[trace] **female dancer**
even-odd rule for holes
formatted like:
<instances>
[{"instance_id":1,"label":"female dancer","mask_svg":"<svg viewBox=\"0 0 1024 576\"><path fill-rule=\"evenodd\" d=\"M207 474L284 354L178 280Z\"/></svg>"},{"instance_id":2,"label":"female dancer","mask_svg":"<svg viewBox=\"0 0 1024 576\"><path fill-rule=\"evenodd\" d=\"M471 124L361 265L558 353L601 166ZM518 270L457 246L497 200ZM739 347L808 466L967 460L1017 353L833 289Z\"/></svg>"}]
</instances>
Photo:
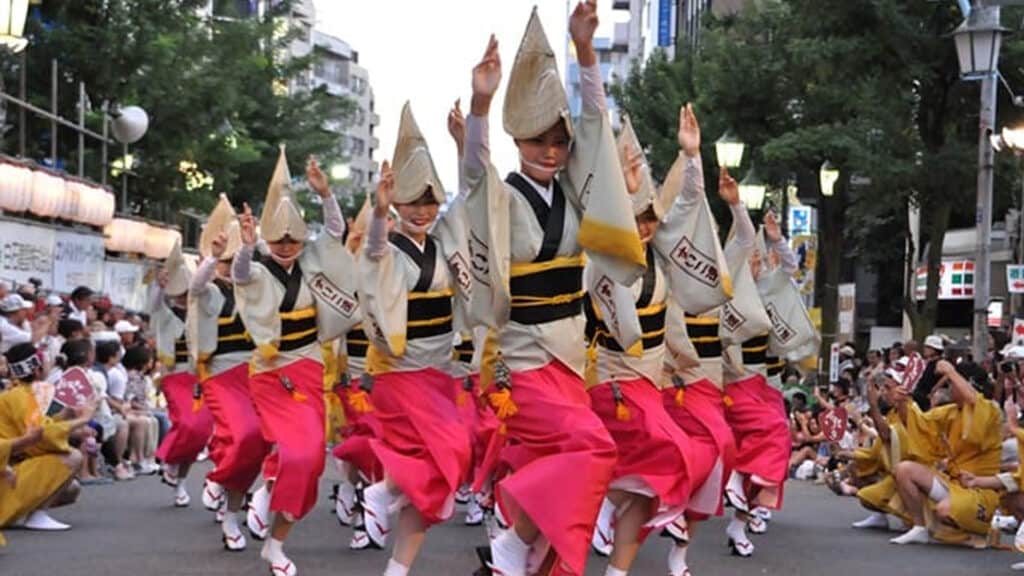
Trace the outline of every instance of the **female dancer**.
<instances>
[{"instance_id":1,"label":"female dancer","mask_svg":"<svg viewBox=\"0 0 1024 576\"><path fill-rule=\"evenodd\" d=\"M167 372L162 377L159 384L167 403L169 416L172 426L154 455L164 463L162 481L175 489L175 507L185 507L191 504L185 481L192 463L206 446L213 430L213 419L208 408L202 405L202 388L193 371L186 336L187 295L190 281L190 273L184 261L179 240L175 244L158 275L157 284L151 288L150 305L151 322L155 333L157 359Z\"/></svg>"},{"instance_id":2,"label":"female dancer","mask_svg":"<svg viewBox=\"0 0 1024 576\"><path fill-rule=\"evenodd\" d=\"M260 556L269 563L274 575L293 576L298 573L295 565L283 552L283 544L295 523L309 512L316 502L318 482L324 467L325 443L325 411L322 391L324 374L319 342L340 338L356 321L352 261L342 242L345 226L339 206L315 160L309 159L306 178L323 202L325 231L312 242L307 242L308 232L291 194L287 163L282 149L268 192L258 235L254 218L247 204L240 220L242 245L232 265L236 300L241 317L257 348L251 361L250 393L258 413L264 438L276 446L264 465L265 484L254 496L250 506L249 526L264 534L267 514L276 513ZM256 252L259 235L265 240L267 253Z\"/></svg>"},{"instance_id":3,"label":"female dancer","mask_svg":"<svg viewBox=\"0 0 1024 576\"><path fill-rule=\"evenodd\" d=\"M399 510L395 545L384 576L406 576L430 526L449 518L454 510L454 495L465 476L470 456L468 437L459 420L450 373L454 340L453 323L463 290L456 255L464 259L465 246L458 246L449 230L460 223L448 219L454 212L450 210L429 235L445 196L428 150L407 102L404 107L393 161L395 169L384 163L373 216L360 262L360 296L364 311L364 326L372 344L367 356L367 372L373 376L372 397L375 413L381 424L381 436L370 442L383 467L385 478L364 490L364 526L373 544L383 547L391 530L389 514L393 506ZM393 204L398 212L397 232L386 235L386 215Z\"/></svg>"},{"instance_id":4,"label":"female dancer","mask_svg":"<svg viewBox=\"0 0 1024 576\"><path fill-rule=\"evenodd\" d=\"M499 481L494 492L514 525L491 542L489 566L497 575L524 576L531 547L543 559L548 543L562 562L557 567L565 573L583 574L591 531L615 466L615 444L593 411L583 383L584 360L582 302L583 248L615 280L629 286L642 274L646 260L636 229L607 114L604 91L591 39L598 24L596 0L578 3L569 24L580 64L584 102L581 123L574 129L553 53L534 10L515 60L504 105L504 127L518 147L522 165L503 182L490 162L487 117L502 74L496 39L491 38L482 61L474 68L471 113L467 120L465 168L470 191L467 203L472 224L473 318L497 330L499 361L488 394L510 446L503 455L513 472Z\"/></svg>"},{"instance_id":5,"label":"female dancer","mask_svg":"<svg viewBox=\"0 0 1024 576\"><path fill-rule=\"evenodd\" d=\"M206 506L218 510L222 504L226 507L222 521L222 540L226 550L239 551L246 549L246 540L240 529L238 515L246 495L259 473L269 446L262 437L256 410L250 397L249 382L249 363L254 345L237 311L230 273L232 260L241 246L241 238L236 214L226 197L222 195L210 216L200 238L200 250L203 260L197 269L190 286L188 323L190 352L197 367L197 375L203 388L203 399L215 420L214 434L210 444L211 460L217 465L208 475L203 499Z\"/></svg>"}]
</instances>

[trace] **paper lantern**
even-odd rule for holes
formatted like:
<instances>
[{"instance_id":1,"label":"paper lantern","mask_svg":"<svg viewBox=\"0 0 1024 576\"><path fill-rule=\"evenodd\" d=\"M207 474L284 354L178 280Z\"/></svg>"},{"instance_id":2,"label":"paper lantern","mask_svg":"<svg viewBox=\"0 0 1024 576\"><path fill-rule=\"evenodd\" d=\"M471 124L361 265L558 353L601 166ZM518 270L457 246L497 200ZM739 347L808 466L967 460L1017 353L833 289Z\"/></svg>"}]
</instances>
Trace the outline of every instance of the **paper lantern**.
<instances>
[{"instance_id":1,"label":"paper lantern","mask_svg":"<svg viewBox=\"0 0 1024 576\"><path fill-rule=\"evenodd\" d=\"M66 182L64 200L61 204L57 215L60 219L71 221L78 221L78 217L82 195L82 190L85 186L82 182L75 180L70 180Z\"/></svg>"},{"instance_id":2,"label":"paper lantern","mask_svg":"<svg viewBox=\"0 0 1024 576\"><path fill-rule=\"evenodd\" d=\"M148 224L140 221L122 218L112 220L104 229L105 241L105 247L111 251L126 253L136 253L141 254L145 253L146 243L146 236Z\"/></svg>"},{"instance_id":3,"label":"paper lantern","mask_svg":"<svg viewBox=\"0 0 1024 576\"><path fill-rule=\"evenodd\" d=\"M63 178L42 170L36 170L33 175L31 200L29 210L34 214L41 217L48 218L55 216L64 193L65 182Z\"/></svg>"},{"instance_id":4,"label":"paper lantern","mask_svg":"<svg viewBox=\"0 0 1024 576\"><path fill-rule=\"evenodd\" d=\"M180 240L181 236L177 230L156 226L149 225L146 235L145 249L145 253L147 257L155 259L163 259L167 257L173 248L175 242Z\"/></svg>"},{"instance_id":5,"label":"paper lantern","mask_svg":"<svg viewBox=\"0 0 1024 576\"><path fill-rule=\"evenodd\" d=\"M0 209L12 212L25 212L30 204L33 179L33 171L28 167L22 164L3 162L0 166Z\"/></svg>"}]
</instances>

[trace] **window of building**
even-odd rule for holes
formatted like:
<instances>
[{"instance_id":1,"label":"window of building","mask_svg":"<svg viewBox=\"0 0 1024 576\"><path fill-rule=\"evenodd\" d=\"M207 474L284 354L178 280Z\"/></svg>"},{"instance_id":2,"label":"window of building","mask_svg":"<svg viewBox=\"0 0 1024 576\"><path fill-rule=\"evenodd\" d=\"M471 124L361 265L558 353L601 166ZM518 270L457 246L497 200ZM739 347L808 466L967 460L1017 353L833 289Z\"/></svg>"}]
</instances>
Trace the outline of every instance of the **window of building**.
<instances>
[{"instance_id":1,"label":"window of building","mask_svg":"<svg viewBox=\"0 0 1024 576\"><path fill-rule=\"evenodd\" d=\"M354 137L349 137L350 143L350 154L353 156L362 156L365 151L365 142L362 138Z\"/></svg>"},{"instance_id":2,"label":"window of building","mask_svg":"<svg viewBox=\"0 0 1024 576\"><path fill-rule=\"evenodd\" d=\"M247 18L257 15L258 11L258 0L213 0L212 5L212 13L215 17L232 18Z\"/></svg>"}]
</instances>

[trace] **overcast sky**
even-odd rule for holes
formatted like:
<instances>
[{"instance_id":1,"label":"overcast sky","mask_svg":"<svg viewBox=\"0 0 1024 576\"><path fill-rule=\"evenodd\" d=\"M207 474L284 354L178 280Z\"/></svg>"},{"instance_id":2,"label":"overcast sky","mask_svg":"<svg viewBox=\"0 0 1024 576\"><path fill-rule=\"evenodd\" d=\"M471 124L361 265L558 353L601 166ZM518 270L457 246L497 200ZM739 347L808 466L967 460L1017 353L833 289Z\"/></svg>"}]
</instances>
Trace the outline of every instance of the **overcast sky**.
<instances>
[{"instance_id":1,"label":"overcast sky","mask_svg":"<svg viewBox=\"0 0 1024 576\"><path fill-rule=\"evenodd\" d=\"M558 58L559 70L564 79L567 21L567 0L316 0L318 29L347 41L359 54L360 65L368 69L380 123L375 132L381 143L373 158L379 162L391 158L397 133L400 110L405 100L410 100L418 123L425 134L444 186L451 192L457 189L457 164L455 147L447 133L446 115L455 99L461 97L467 115L471 88L471 70L483 54L489 34L494 33L498 38L503 67L502 84L491 110L491 140L494 163L501 174L518 167L517 156L512 140L501 129L501 109L506 81L532 7L538 4L541 21ZM613 22L611 0L600 0L601 27L597 36L610 36Z\"/></svg>"}]
</instances>

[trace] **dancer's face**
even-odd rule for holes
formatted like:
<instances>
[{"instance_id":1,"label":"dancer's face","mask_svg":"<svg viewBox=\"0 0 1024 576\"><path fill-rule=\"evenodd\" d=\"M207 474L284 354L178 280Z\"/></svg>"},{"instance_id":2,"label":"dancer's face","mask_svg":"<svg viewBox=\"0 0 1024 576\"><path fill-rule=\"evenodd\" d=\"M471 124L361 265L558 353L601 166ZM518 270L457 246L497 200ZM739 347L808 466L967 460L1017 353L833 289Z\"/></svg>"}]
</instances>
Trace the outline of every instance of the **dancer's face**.
<instances>
[{"instance_id":1,"label":"dancer's face","mask_svg":"<svg viewBox=\"0 0 1024 576\"><path fill-rule=\"evenodd\" d=\"M566 163L570 146L570 138L564 122L560 120L545 132L536 137L528 139L516 140L521 159L521 171L530 178L541 184L547 184Z\"/></svg>"}]
</instances>

